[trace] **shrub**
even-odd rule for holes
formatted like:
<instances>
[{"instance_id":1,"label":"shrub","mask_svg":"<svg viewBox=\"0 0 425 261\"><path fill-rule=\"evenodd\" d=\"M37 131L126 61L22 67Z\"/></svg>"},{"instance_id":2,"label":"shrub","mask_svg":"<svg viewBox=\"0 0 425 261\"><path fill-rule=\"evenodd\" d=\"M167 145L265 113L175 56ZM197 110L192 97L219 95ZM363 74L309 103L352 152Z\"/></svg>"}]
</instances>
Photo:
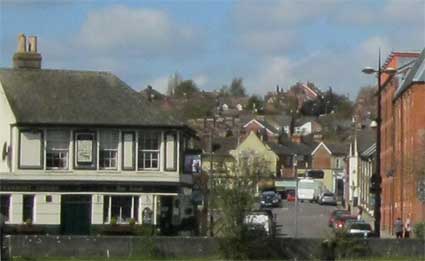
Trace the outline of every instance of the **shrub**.
<instances>
[{"instance_id":1,"label":"shrub","mask_svg":"<svg viewBox=\"0 0 425 261\"><path fill-rule=\"evenodd\" d=\"M110 221L111 226L112 225L116 225L117 224L117 220L116 217L112 217Z\"/></svg>"},{"instance_id":2,"label":"shrub","mask_svg":"<svg viewBox=\"0 0 425 261\"><path fill-rule=\"evenodd\" d=\"M133 218L132 217L129 221L129 225L134 226L136 224L136 220Z\"/></svg>"},{"instance_id":3,"label":"shrub","mask_svg":"<svg viewBox=\"0 0 425 261\"><path fill-rule=\"evenodd\" d=\"M32 219L29 218L25 220L25 224L29 226L33 225L32 224Z\"/></svg>"},{"instance_id":4,"label":"shrub","mask_svg":"<svg viewBox=\"0 0 425 261\"><path fill-rule=\"evenodd\" d=\"M413 228L413 231L416 238L421 239L425 239L425 222L422 222L415 224Z\"/></svg>"}]
</instances>

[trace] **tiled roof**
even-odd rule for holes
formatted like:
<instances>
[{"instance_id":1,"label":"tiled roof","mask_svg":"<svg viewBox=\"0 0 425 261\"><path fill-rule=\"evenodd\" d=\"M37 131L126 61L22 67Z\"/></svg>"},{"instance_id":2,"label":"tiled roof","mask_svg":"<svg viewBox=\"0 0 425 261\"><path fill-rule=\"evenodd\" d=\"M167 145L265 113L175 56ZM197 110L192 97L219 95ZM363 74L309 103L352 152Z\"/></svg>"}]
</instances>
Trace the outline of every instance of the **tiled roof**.
<instances>
[{"instance_id":1,"label":"tiled roof","mask_svg":"<svg viewBox=\"0 0 425 261\"><path fill-rule=\"evenodd\" d=\"M105 72L75 71L63 70L12 69L0 69L0 81L8 101L15 116L18 124L41 124L66 125L150 126L185 126L160 109L156 108L141 95L135 91L113 74Z\"/></svg>"},{"instance_id":2,"label":"tiled roof","mask_svg":"<svg viewBox=\"0 0 425 261\"><path fill-rule=\"evenodd\" d=\"M425 47L407 75L405 79L394 95L394 99L396 99L402 95L413 83L420 82L425 83Z\"/></svg>"}]
</instances>

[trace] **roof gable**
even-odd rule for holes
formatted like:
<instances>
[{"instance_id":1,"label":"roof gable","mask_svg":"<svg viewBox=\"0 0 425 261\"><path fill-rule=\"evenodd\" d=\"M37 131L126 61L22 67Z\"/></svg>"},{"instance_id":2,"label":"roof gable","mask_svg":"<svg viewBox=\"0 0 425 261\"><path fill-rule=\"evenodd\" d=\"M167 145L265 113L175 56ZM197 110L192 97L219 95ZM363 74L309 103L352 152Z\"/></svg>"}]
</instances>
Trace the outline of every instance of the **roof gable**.
<instances>
[{"instance_id":1,"label":"roof gable","mask_svg":"<svg viewBox=\"0 0 425 261\"><path fill-rule=\"evenodd\" d=\"M325 148L326 151L331 155L332 155L332 153L330 149L322 142L320 142L312 152L311 155L314 155L319 149L321 147Z\"/></svg>"},{"instance_id":2,"label":"roof gable","mask_svg":"<svg viewBox=\"0 0 425 261\"><path fill-rule=\"evenodd\" d=\"M266 122L265 121L261 121L256 119L252 119L243 126L243 128L245 128L252 124L255 124L265 129L268 133L272 135L275 135L279 132L276 129Z\"/></svg>"}]
</instances>

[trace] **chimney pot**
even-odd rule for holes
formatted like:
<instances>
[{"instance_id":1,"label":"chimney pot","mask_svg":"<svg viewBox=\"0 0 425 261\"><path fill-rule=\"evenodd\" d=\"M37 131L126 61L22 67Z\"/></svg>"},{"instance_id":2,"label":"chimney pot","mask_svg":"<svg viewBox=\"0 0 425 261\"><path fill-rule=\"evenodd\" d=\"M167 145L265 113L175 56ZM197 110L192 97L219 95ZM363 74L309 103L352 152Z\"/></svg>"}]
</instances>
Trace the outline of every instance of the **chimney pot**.
<instances>
[{"instance_id":1,"label":"chimney pot","mask_svg":"<svg viewBox=\"0 0 425 261\"><path fill-rule=\"evenodd\" d=\"M25 53L26 51L26 36L22 33L21 34L20 33L18 37L18 41L17 52L20 53Z\"/></svg>"},{"instance_id":2,"label":"chimney pot","mask_svg":"<svg viewBox=\"0 0 425 261\"><path fill-rule=\"evenodd\" d=\"M35 53L37 53L37 37L35 36L29 36L28 39L28 52Z\"/></svg>"}]
</instances>

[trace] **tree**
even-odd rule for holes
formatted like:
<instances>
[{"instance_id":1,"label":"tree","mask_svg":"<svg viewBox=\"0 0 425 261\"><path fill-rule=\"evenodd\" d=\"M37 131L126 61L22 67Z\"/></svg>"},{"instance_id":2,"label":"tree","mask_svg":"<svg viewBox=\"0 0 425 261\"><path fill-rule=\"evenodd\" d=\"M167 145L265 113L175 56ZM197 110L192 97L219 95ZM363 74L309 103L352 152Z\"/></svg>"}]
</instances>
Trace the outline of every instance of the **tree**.
<instances>
[{"instance_id":1,"label":"tree","mask_svg":"<svg viewBox=\"0 0 425 261\"><path fill-rule=\"evenodd\" d=\"M185 80L176 86L174 93L174 96L179 97L189 97L196 93L199 93L199 89L196 85L192 80Z\"/></svg>"},{"instance_id":2,"label":"tree","mask_svg":"<svg viewBox=\"0 0 425 261\"><path fill-rule=\"evenodd\" d=\"M264 102L260 97L256 95L252 95L249 99L248 101L247 108L253 111L254 112L261 112L263 108L264 104Z\"/></svg>"},{"instance_id":3,"label":"tree","mask_svg":"<svg viewBox=\"0 0 425 261\"><path fill-rule=\"evenodd\" d=\"M246 95L246 91L244 86L243 85L243 79L241 78L234 78L230 86L229 91L230 95L236 97L245 97Z\"/></svg>"},{"instance_id":4,"label":"tree","mask_svg":"<svg viewBox=\"0 0 425 261\"><path fill-rule=\"evenodd\" d=\"M221 233L224 238L221 242L220 249L225 258L236 259L245 259L249 258L250 242L250 238L248 234L247 225L244 221L247 214L255 208L254 204L256 200L255 196L258 190L258 184L265 178L270 176L268 165L264 158L252 151L245 151L236 159L232 169L225 172L220 178L222 182L218 183L212 182L215 186L211 188L210 201L210 206L220 211L221 220L218 224L222 226Z\"/></svg>"}]
</instances>

